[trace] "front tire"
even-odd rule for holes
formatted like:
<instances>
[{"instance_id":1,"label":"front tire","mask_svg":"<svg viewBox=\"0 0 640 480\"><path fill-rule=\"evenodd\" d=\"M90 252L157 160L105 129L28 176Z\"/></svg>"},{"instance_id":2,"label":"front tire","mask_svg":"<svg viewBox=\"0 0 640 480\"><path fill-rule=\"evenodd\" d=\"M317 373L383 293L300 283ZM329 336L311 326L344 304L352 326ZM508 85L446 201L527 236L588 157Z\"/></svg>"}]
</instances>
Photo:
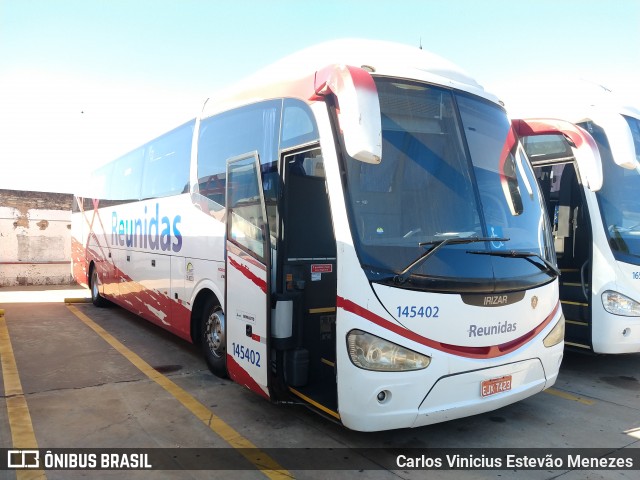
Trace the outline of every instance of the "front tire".
<instances>
[{"instance_id":1,"label":"front tire","mask_svg":"<svg viewBox=\"0 0 640 480\"><path fill-rule=\"evenodd\" d=\"M228 376L226 364L226 330L225 317L221 307L212 299L208 299L204 305L201 322L201 344L204 356L210 371L218 377L225 378Z\"/></svg>"},{"instance_id":2,"label":"front tire","mask_svg":"<svg viewBox=\"0 0 640 480\"><path fill-rule=\"evenodd\" d=\"M90 285L91 299L94 306L102 308L107 307L109 303L100 293L99 284L99 278L97 269L94 265L91 270L90 281Z\"/></svg>"}]
</instances>

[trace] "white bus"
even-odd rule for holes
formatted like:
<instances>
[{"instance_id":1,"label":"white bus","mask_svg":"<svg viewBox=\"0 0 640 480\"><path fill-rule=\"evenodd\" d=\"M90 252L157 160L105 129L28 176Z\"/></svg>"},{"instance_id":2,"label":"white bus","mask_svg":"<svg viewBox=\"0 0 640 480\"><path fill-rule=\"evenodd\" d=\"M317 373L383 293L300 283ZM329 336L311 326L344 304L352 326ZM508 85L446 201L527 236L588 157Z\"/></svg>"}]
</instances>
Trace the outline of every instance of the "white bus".
<instances>
[{"instance_id":1,"label":"white bus","mask_svg":"<svg viewBox=\"0 0 640 480\"><path fill-rule=\"evenodd\" d=\"M562 272L560 279L560 297L566 320L566 345L578 350L609 354L640 352L640 111L633 108L617 107L607 103L585 108L583 112L566 118L588 131L597 143L601 160L596 166L576 159L566 141L557 136L549 137L542 136L526 138L524 143L541 186L552 225L559 266Z\"/></svg>"},{"instance_id":2,"label":"white bus","mask_svg":"<svg viewBox=\"0 0 640 480\"><path fill-rule=\"evenodd\" d=\"M563 354L563 325L551 232L537 182L516 134L527 130L525 121L512 125L499 101L452 64L419 49L378 42L350 41L313 48L264 70L232 90L206 102L198 118L99 169L90 195L78 198L73 229L76 279L90 286L95 305L111 301L202 347L209 367L273 401L300 401L355 430L368 431L421 426L499 408L550 387L556 379ZM574 136L579 150L591 151L576 128L567 123L553 130Z\"/></svg>"}]
</instances>

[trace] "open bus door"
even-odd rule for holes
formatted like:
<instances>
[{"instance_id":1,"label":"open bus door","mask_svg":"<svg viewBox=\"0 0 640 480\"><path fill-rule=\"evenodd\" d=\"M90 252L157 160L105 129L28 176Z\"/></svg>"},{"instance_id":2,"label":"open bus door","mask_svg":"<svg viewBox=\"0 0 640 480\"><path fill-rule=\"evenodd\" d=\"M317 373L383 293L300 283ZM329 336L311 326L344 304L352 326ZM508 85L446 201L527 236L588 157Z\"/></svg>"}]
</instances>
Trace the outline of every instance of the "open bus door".
<instances>
[{"instance_id":1,"label":"open bus door","mask_svg":"<svg viewBox=\"0 0 640 480\"><path fill-rule=\"evenodd\" d=\"M276 295L273 335L273 345L279 359L279 367L285 382L284 388L294 396L334 419L339 419L337 397L336 328L337 274L337 252L329 199L325 178L324 162L320 148L316 146L305 146L282 153L282 170L284 174L284 186L282 194L282 226L278 248L280 273L276 276L280 282Z\"/></svg>"},{"instance_id":2,"label":"open bus door","mask_svg":"<svg viewBox=\"0 0 640 480\"><path fill-rule=\"evenodd\" d=\"M593 140L586 131L574 125L558 120L542 121L536 120L518 121L525 151L531 162L543 195L553 234L558 266L562 273L559 279L559 293L566 324L565 345L574 348L592 350L592 304L591 285L593 236L585 190L597 191L601 188L603 180L599 152ZM554 126L559 132L553 131Z\"/></svg>"},{"instance_id":3,"label":"open bus door","mask_svg":"<svg viewBox=\"0 0 640 480\"><path fill-rule=\"evenodd\" d=\"M226 201L227 216L226 247L226 300L225 304L227 327L227 371L232 379L268 399L272 396L269 391L269 337L271 277L271 249L261 171L257 152L251 152L227 160Z\"/></svg>"},{"instance_id":4,"label":"open bus door","mask_svg":"<svg viewBox=\"0 0 640 480\"><path fill-rule=\"evenodd\" d=\"M592 349L592 295L590 294L592 281L592 246L593 240L589 209L578 167L575 161L564 161L560 159L542 159L534 157L533 168L540 185L551 222L558 267L562 274L559 278L559 293L566 324L565 337L565 346L582 349Z\"/></svg>"}]
</instances>

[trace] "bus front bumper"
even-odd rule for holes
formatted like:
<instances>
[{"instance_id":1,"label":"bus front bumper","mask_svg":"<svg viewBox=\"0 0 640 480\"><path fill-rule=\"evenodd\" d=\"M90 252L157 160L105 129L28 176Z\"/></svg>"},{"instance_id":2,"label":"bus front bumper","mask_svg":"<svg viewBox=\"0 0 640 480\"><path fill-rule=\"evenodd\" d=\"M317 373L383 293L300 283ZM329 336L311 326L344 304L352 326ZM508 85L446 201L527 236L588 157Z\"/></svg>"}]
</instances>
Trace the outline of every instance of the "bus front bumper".
<instances>
[{"instance_id":1,"label":"bus front bumper","mask_svg":"<svg viewBox=\"0 0 640 480\"><path fill-rule=\"evenodd\" d=\"M530 359L485 369L457 374L440 378L433 386L419 407L417 416L412 426L417 427L450 420L491 411L521 400L541 391L548 385L550 379L546 379L543 366L539 359ZM455 392L456 402L451 402L451 392ZM495 386L496 391L492 393L492 381ZM501 390L508 384L508 390ZM484 385L485 397L482 391Z\"/></svg>"},{"instance_id":2,"label":"bus front bumper","mask_svg":"<svg viewBox=\"0 0 640 480\"><path fill-rule=\"evenodd\" d=\"M344 392L339 392L340 413L342 423L348 428L360 431L377 431L393 429L419 427L491 411L524 399L552 386L556 381L563 351L563 343L552 347L553 353L544 364L538 356L522 359L512 358L503 363L483 367L481 362L450 359L460 367L466 363L466 368L448 368L446 360L437 378L431 381L424 371L402 376L393 381L393 375L359 371L361 375L352 378ZM378 395L382 390L386 394L383 402ZM451 375L447 370L460 372ZM340 401L346 397L350 401ZM492 384L497 386L492 390Z\"/></svg>"}]
</instances>

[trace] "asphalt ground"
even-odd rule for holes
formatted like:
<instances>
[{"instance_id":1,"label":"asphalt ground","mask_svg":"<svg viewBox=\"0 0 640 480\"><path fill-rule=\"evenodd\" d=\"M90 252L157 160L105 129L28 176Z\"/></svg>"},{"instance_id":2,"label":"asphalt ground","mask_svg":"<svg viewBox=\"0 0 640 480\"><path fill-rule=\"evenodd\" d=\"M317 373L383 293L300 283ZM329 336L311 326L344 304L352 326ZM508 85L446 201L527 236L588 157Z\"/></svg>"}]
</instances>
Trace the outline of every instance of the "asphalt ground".
<instances>
[{"instance_id":1,"label":"asphalt ground","mask_svg":"<svg viewBox=\"0 0 640 480\"><path fill-rule=\"evenodd\" d=\"M573 467L529 469L517 468L410 469L408 464L389 466L385 455L424 453L432 460L439 451L477 459L493 449L528 449L537 458L547 452L562 454L567 449L596 449L597 457L638 456L640 452L640 355L596 356L567 352L555 387L497 411L421 428L372 433L352 432L298 404L271 404L242 386L210 375L197 348L118 307L99 309L86 302L88 291L78 288L0 287L0 348L2 375L0 386L0 449L46 449L67 462L71 454L97 455L98 463L103 452L152 453L162 453L151 458L154 470L103 470L55 468L0 470L0 478L36 478L59 479L88 478L169 478L184 479L215 478L253 478L472 479L640 479L639 460L632 469L580 469Z\"/></svg>"}]
</instances>

